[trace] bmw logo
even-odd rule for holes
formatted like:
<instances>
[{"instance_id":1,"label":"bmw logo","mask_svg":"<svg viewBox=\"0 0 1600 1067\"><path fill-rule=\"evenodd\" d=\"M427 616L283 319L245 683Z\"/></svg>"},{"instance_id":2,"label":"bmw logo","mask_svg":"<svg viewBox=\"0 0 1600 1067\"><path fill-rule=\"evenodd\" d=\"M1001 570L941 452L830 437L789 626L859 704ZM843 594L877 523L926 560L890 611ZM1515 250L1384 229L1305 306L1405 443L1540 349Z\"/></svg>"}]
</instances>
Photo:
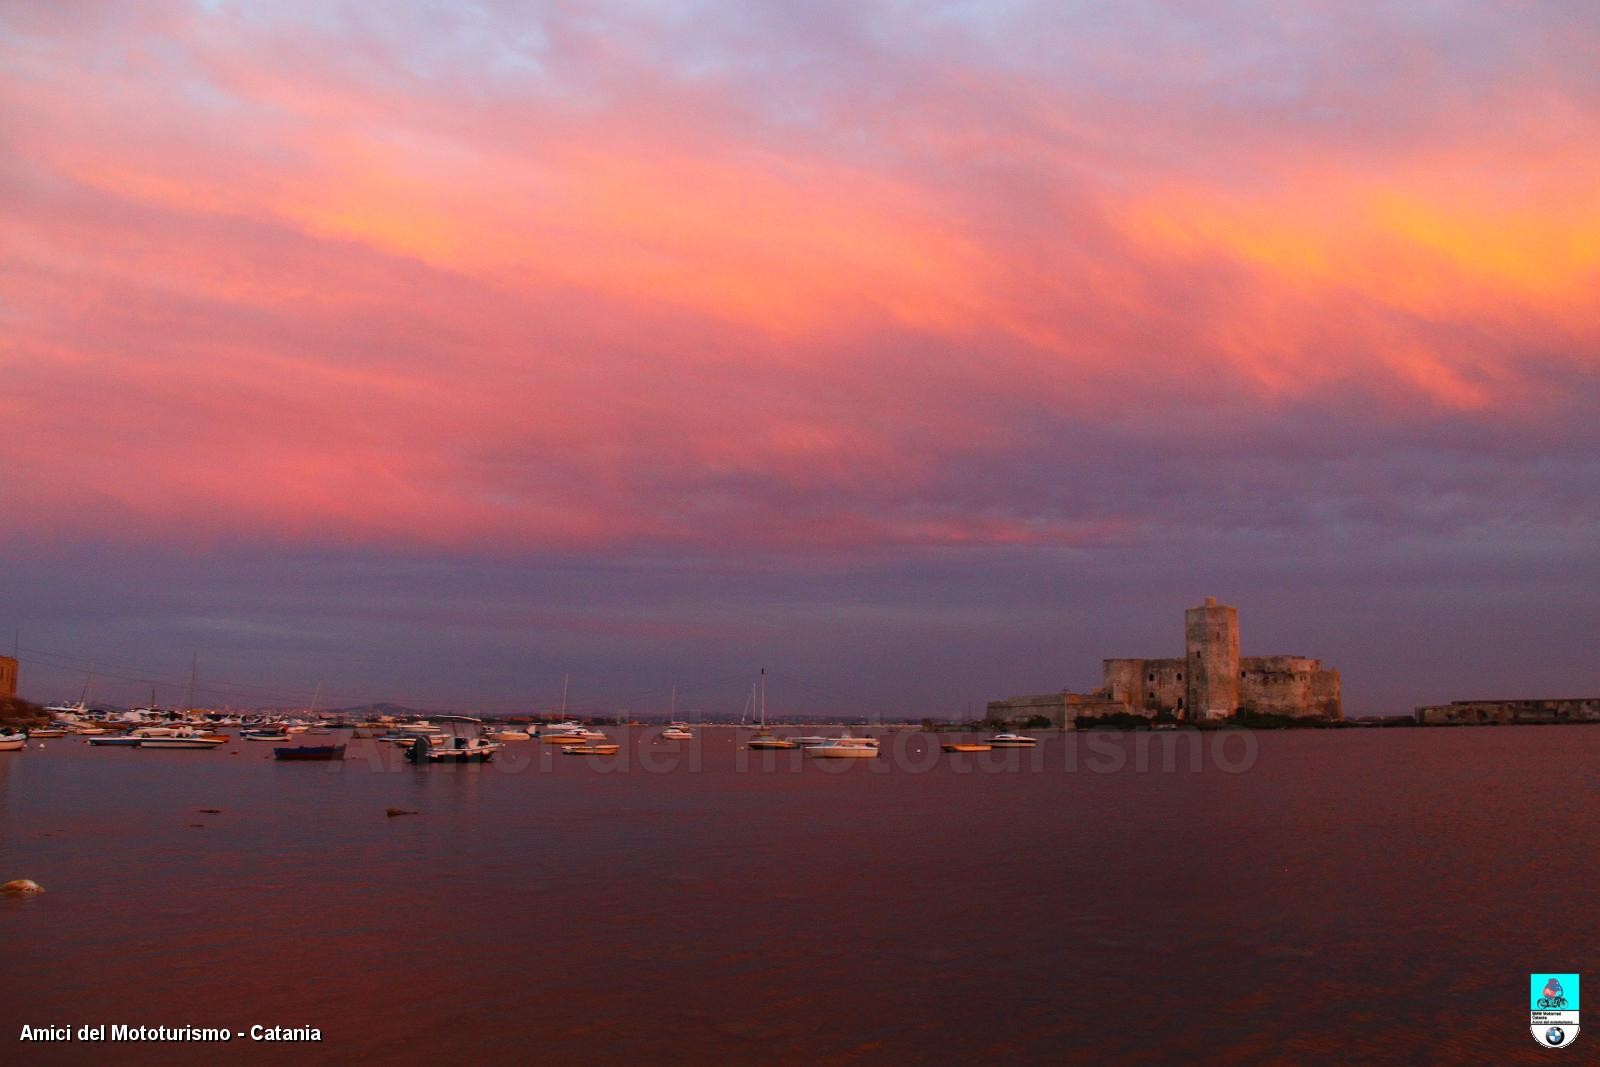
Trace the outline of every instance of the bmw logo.
<instances>
[{"instance_id":1,"label":"bmw logo","mask_svg":"<svg viewBox=\"0 0 1600 1067\"><path fill-rule=\"evenodd\" d=\"M1563 1029L1558 1026L1552 1026L1547 1029L1545 1036L1546 1042L1551 1046L1558 1046L1564 1043L1566 1035Z\"/></svg>"}]
</instances>

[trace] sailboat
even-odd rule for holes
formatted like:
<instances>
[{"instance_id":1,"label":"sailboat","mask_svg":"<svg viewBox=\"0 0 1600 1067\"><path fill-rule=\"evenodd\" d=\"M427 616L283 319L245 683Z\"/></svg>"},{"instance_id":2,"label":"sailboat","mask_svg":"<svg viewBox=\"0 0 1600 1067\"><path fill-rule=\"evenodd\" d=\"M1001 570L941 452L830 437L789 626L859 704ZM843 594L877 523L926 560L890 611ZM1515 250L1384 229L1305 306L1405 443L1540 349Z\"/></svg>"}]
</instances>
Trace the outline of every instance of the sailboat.
<instances>
[{"instance_id":1,"label":"sailboat","mask_svg":"<svg viewBox=\"0 0 1600 1067\"><path fill-rule=\"evenodd\" d=\"M783 749L792 749L798 747L795 741L774 735L767 725L765 713L765 671L762 667L760 678L759 725L755 733L747 744L747 748L764 750Z\"/></svg>"},{"instance_id":2,"label":"sailboat","mask_svg":"<svg viewBox=\"0 0 1600 1067\"><path fill-rule=\"evenodd\" d=\"M689 729L687 723L676 720L676 688L674 684L671 691L671 698L669 716L669 725L660 736L664 740L692 740L694 735Z\"/></svg>"}]
</instances>

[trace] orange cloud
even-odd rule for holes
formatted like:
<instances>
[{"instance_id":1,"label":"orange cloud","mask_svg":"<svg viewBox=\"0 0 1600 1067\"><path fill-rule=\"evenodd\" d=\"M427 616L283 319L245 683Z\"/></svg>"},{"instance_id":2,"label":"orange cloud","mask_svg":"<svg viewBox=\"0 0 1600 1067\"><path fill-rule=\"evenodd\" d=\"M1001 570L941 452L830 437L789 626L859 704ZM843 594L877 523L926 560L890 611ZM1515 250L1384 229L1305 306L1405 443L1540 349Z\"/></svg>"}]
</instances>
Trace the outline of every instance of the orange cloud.
<instances>
[{"instance_id":1,"label":"orange cloud","mask_svg":"<svg viewBox=\"0 0 1600 1067\"><path fill-rule=\"evenodd\" d=\"M1176 94L1149 102L1027 69L991 69L964 53L937 70L903 62L875 92L745 98L740 81L655 68L621 43L564 38L579 60L550 56L503 80L472 78L473 63L435 71L377 30L355 50L326 29L254 25L224 8L79 42L65 25L10 40L0 106L20 119L0 164L0 218L7 240L3 412L21 432L2 449L38 524L69 527L82 499L95 500L132 525L196 537L261 536L427 545L860 545L1077 544L1133 537L1142 516L1066 492L1041 507L1030 465L1048 457L1047 484L1085 476L1052 442L1077 427L1168 426L1193 417L1199 395L1286 413L1338 389L1365 391L1376 403L1494 417L1528 411L1550 365L1593 367L1600 246L1599 153L1561 129L1595 122L1580 98L1498 135L1448 126L1414 144L1353 135L1312 156L1271 105L1254 114L1222 85L1193 106ZM1167 75L1208 77L1205 49ZM52 431L61 411L84 412L66 442Z\"/></svg>"}]
</instances>

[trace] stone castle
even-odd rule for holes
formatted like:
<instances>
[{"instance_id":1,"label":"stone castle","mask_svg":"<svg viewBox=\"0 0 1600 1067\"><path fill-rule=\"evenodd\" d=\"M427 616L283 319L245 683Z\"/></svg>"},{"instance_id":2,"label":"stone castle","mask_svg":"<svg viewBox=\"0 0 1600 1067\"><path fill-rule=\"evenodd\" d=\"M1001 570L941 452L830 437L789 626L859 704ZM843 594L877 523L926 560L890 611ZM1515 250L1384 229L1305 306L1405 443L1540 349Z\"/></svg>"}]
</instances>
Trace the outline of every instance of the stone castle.
<instances>
[{"instance_id":1,"label":"stone castle","mask_svg":"<svg viewBox=\"0 0 1600 1067\"><path fill-rule=\"evenodd\" d=\"M1061 692L989 702L990 719L1017 722L1041 716L1068 728L1081 716L1130 713L1151 718L1162 716L1190 722L1216 722L1239 712L1342 719L1341 684L1338 671L1324 669L1318 659L1289 655L1241 657L1237 609L1207 597L1204 603L1185 612L1185 657L1180 659L1105 659L1103 687L1089 694Z\"/></svg>"},{"instance_id":2,"label":"stone castle","mask_svg":"<svg viewBox=\"0 0 1600 1067\"><path fill-rule=\"evenodd\" d=\"M12 657L0 656L0 699L15 698L17 691L18 661Z\"/></svg>"}]
</instances>

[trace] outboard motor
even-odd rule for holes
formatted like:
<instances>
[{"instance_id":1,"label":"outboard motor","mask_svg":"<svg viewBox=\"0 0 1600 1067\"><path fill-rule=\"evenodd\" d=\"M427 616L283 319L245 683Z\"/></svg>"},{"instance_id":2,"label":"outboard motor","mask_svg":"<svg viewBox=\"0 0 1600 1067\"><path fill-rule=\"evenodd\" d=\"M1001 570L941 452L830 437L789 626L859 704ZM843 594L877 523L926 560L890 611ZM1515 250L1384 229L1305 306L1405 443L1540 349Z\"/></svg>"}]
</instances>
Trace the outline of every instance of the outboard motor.
<instances>
[{"instance_id":1,"label":"outboard motor","mask_svg":"<svg viewBox=\"0 0 1600 1067\"><path fill-rule=\"evenodd\" d=\"M421 764L426 762L426 755L428 744L426 737L418 736L406 750L405 758L413 763Z\"/></svg>"}]
</instances>

